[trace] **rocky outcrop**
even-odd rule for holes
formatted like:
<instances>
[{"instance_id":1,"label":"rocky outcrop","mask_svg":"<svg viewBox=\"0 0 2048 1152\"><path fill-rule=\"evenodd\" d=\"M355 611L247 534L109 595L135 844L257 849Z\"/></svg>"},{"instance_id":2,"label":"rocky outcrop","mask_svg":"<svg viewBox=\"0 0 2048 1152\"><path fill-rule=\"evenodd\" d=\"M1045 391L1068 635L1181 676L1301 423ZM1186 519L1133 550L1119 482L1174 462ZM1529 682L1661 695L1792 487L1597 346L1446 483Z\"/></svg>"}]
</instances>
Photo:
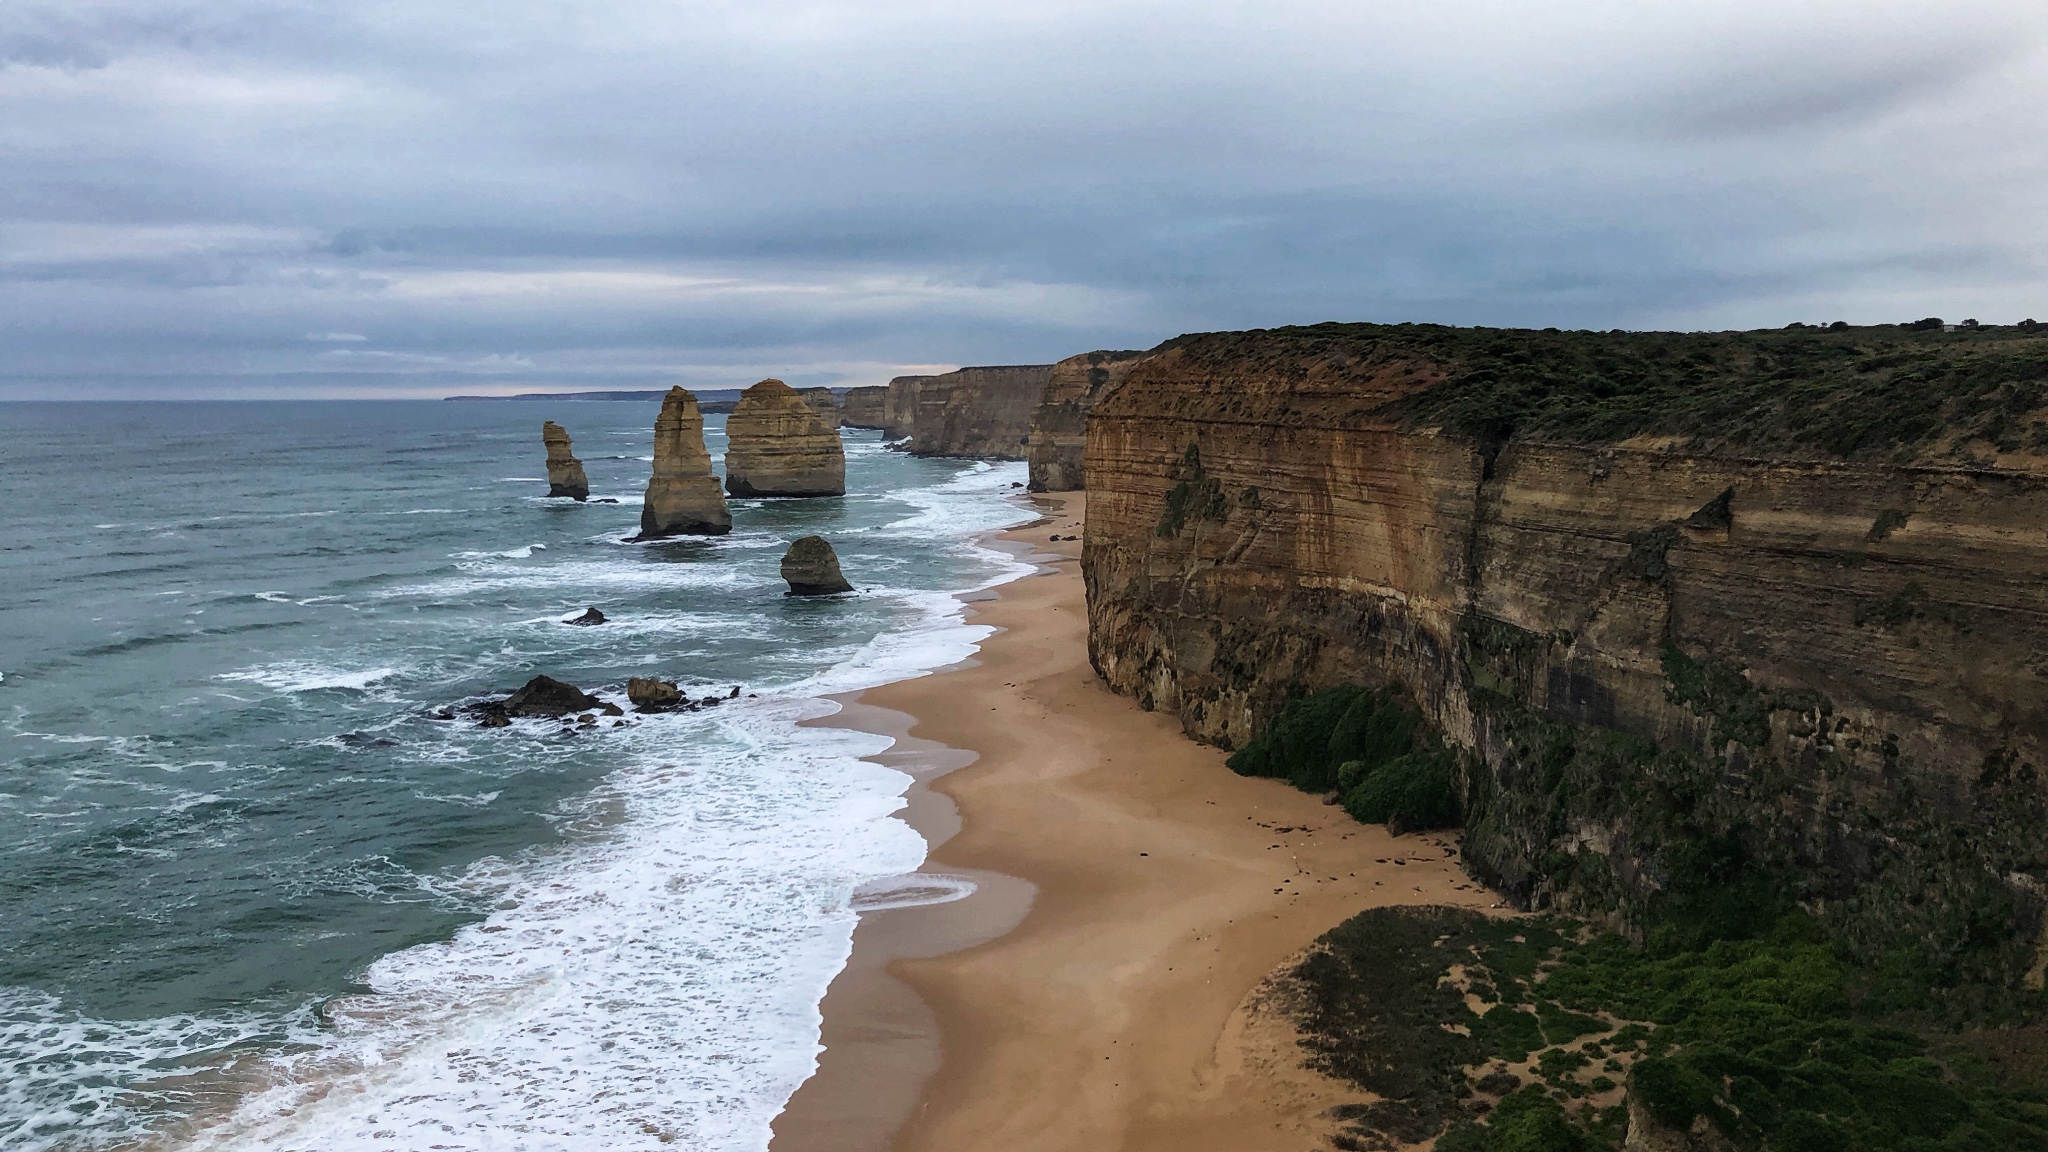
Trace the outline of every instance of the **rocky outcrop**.
<instances>
[{"instance_id":1,"label":"rocky outcrop","mask_svg":"<svg viewBox=\"0 0 2048 1152\"><path fill-rule=\"evenodd\" d=\"M1053 365L1030 428L1028 441L1029 489L1033 491L1065 491L1084 488L1083 459L1087 415L1099 398L1116 385L1144 353L1135 351L1098 351L1071 357Z\"/></svg>"},{"instance_id":2,"label":"rocky outcrop","mask_svg":"<svg viewBox=\"0 0 2048 1152\"><path fill-rule=\"evenodd\" d=\"M542 430L550 497L566 497L579 501L586 500L589 494L589 486L582 463L572 455L570 437L564 428L552 421L545 421Z\"/></svg>"},{"instance_id":3,"label":"rocky outcrop","mask_svg":"<svg viewBox=\"0 0 2048 1152\"><path fill-rule=\"evenodd\" d=\"M817 497L845 494L845 462L843 446L836 428L828 425L798 393L780 380L766 379L747 389L727 423L726 491L733 496Z\"/></svg>"},{"instance_id":4,"label":"rocky outcrop","mask_svg":"<svg viewBox=\"0 0 2048 1152\"><path fill-rule=\"evenodd\" d=\"M563 623L578 626L595 626L607 623L607 618L598 608L590 607L577 616L564 620Z\"/></svg>"},{"instance_id":5,"label":"rocky outcrop","mask_svg":"<svg viewBox=\"0 0 2048 1152\"><path fill-rule=\"evenodd\" d=\"M817 386L796 390L806 403L816 412L829 428L836 430L842 425L840 402L829 386Z\"/></svg>"},{"instance_id":6,"label":"rocky outcrop","mask_svg":"<svg viewBox=\"0 0 2048 1152\"><path fill-rule=\"evenodd\" d=\"M914 430L919 396L924 385L939 378L931 375L910 375L893 378L887 386L884 432L893 440L911 436Z\"/></svg>"},{"instance_id":7,"label":"rocky outcrop","mask_svg":"<svg viewBox=\"0 0 2048 1152\"><path fill-rule=\"evenodd\" d=\"M685 705L687 701L675 683L653 678L629 678L627 691L629 700L639 712L657 712L671 710Z\"/></svg>"},{"instance_id":8,"label":"rocky outcrop","mask_svg":"<svg viewBox=\"0 0 2048 1152\"><path fill-rule=\"evenodd\" d=\"M1451 741L1467 750L1465 859L1476 874L1529 904L1621 917L1704 884L1770 886L1818 910L1839 943L1864 957L1910 952L1941 978L2038 979L2048 880L2048 511L2048 415L2040 382L2048 341L2013 333L1563 334L1321 325L1316 328L1182 338L1137 365L1089 414L1085 548L1092 660L1107 682L1211 743L1240 747L1292 691L1345 683L1403 683Z\"/></svg>"},{"instance_id":9,"label":"rocky outcrop","mask_svg":"<svg viewBox=\"0 0 2048 1152\"><path fill-rule=\"evenodd\" d=\"M907 450L916 456L969 457L1025 460L1031 426L1052 371L1052 365L972 367L924 379L915 385L914 411Z\"/></svg>"},{"instance_id":10,"label":"rocky outcrop","mask_svg":"<svg viewBox=\"0 0 2048 1152\"><path fill-rule=\"evenodd\" d=\"M889 426L888 415L889 388L885 386L863 386L848 389L843 398L841 409L842 424L846 427L875 430L887 430Z\"/></svg>"},{"instance_id":11,"label":"rocky outcrop","mask_svg":"<svg viewBox=\"0 0 2048 1152\"><path fill-rule=\"evenodd\" d=\"M675 386L666 395L655 425L653 473L647 488L638 539L651 539L682 535L724 535L731 530L731 517L703 441L703 419L692 392Z\"/></svg>"},{"instance_id":12,"label":"rocky outcrop","mask_svg":"<svg viewBox=\"0 0 2048 1152\"><path fill-rule=\"evenodd\" d=\"M842 574L835 552L827 541L820 536L812 535L797 539L785 553L780 566L781 574L789 586L787 596L822 596L849 592L853 590Z\"/></svg>"}]
</instances>

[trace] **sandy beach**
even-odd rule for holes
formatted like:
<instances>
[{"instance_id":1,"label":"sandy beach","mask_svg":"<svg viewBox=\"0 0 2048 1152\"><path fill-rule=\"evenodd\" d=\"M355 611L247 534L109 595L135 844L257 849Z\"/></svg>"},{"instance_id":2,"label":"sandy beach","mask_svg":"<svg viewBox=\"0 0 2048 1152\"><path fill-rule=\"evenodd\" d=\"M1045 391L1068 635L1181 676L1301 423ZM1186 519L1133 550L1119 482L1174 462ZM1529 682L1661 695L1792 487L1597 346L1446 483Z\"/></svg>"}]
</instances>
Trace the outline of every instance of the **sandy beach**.
<instances>
[{"instance_id":1,"label":"sandy beach","mask_svg":"<svg viewBox=\"0 0 2048 1152\"><path fill-rule=\"evenodd\" d=\"M1045 520L999 537L1042 567L971 606L971 620L999 629L965 666L861 693L834 722L895 736L899 743L880 758L915 775L907 818L936 846L923 872L974 878L982 889L962 902L864 913L850 964L825 999L821 1067L776 1122L775 1152L1160 1149L1245 1152L1313 1147L1332 1126L1321 1115L1332 1105L1367 1097L1299 1067L1291 1027L1255 993L1267 976L1329 928L1368 906L1429 903L1492 907L1497 897L1465 878L1446 835L1394 836L1278 782L1237 777L1220 752L1185 739L1174 722L1106 691L1089 666L1078 539L1085 500L1077 493L1040 498Z\"/></svg>"}]
</instances>

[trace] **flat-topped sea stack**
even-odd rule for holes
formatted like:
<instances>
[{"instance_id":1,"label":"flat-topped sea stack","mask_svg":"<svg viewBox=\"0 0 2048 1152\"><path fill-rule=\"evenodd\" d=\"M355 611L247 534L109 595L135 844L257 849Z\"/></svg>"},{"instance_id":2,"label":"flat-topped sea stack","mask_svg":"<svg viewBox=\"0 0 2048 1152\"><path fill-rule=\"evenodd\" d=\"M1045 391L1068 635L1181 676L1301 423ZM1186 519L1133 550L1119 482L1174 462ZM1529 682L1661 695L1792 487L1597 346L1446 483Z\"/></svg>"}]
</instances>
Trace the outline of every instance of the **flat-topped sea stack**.
<instances>
[{"instance_id":1,"label":"flat-topped sea stack","mask_svg":"<svg viewBox=\"0 0 2048 1152\"><path fill-rule=\"evenodd\" d=\"M796 390L806 403L833 429L839 428L843 423L840 401L830 388L825 386L817 386Z\"/></svg>"},{"instance_id":2,"label":"flat-topped sea stack","mask_svg":"<svg viewBox=\"0 0 2048 1152\"><path fill-rule=\"evenodd\" d=\"M588 481L582 463L572 455L571 438L564 428L552 421L545 421L543 427L543 441L546 452L546 465L551 497L565 497L580 501L586 500L589 493Z\"/></svg>"},{"instance_id":3,"label":"flat-topped sea stack","mask_svg":"<svg viewBox=\"0 0 2048 1152\"><path fill-rule=\"evenodd\" d=\"M792 544L781 561L780 572L789 586L787 596L821 596L845 593L854 590L844 577L834 550L821 536L811 535L799 539Z\"/></svg>"},{"instance_id":4,"label":"flat-topped sea stack","mask_svg":"<svg viewBox=\"0 0 2048 1152\"><path fill-rule=\"evenodd\" d=\"M845 494L845 457L839 433L799 393L780 380L770 378L747 388L728 420L725 487L730 495L744 497L813 497Z\"/></svg>"},{"instance_id":5,"label":"flat-topped sea stack","mask_svg":"<svg viewBox=\"0 0 2048 1152\"><path fill-rule=\"evenodd\" d=\"M842 426L862 429L885 430L888 426L888 402L889 390L887 385L853 387L844 394L840 408Z\"/></svg>"},{"instance_id":6,"label":"flat-topped sea stack","mask_svg":"<svg viewBox=\"0 0 2048 1152\"><path fill-rule=\"evenodd\" d=\"M1033 491L1069 491L1084 488L1083 461L1087 416L1097 400L1115 386L1146 353L1137 351L1098 351L1067 358L1053 366L1028 434L1029 489Z\"/></svg>"},{"instance_id":7,"label":"flat-topped sea stack","mask_svg":"<svg viewBox=\"0 0 2048 1152\"><path fill-rule=\"evenodd\" d=\"M703 419L693 393L675 386L667 393L655 425L653 474L647 487L639 539L651 539L681 535L723 535L731 530L731 517L703 441Z\"/></svg>"},{"instance_id":8,"label":"flat-topped sea stack","mask_svg":"<svg viewBox=\"0 0 2048 1152\"><path fill-rule=\"evenodd\" d=\"M1029 433L1052 372L1052 365L970 367L917 381L909 452L919 456L968 457L1023 460L1027 455Z\"/></svg>"}]
</instances>

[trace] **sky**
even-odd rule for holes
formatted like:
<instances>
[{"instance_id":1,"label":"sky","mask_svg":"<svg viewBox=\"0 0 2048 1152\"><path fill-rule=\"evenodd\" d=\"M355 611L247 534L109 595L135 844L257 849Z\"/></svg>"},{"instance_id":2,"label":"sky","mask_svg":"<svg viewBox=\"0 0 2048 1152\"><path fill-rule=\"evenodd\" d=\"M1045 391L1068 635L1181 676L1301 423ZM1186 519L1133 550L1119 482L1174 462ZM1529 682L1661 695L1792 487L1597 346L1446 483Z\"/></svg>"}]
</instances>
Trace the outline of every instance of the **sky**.
<instances>
[{"instance_id":1,"label":"sky","mask_svg":"<svg viewBox=\"0 0 2048 1152\"><path fill-rule=\"evenodd\" d=\"M1791 322L2048 318L2048 4L2032 0L1268 0L709 2L629 0L0 0L0 398L403 396L790 383L852 385L963 364L1040 363L1095 348L1148 347L1182 332L1346 320L1629 329L1775 327Z\"/></svg>"}]
</instances>

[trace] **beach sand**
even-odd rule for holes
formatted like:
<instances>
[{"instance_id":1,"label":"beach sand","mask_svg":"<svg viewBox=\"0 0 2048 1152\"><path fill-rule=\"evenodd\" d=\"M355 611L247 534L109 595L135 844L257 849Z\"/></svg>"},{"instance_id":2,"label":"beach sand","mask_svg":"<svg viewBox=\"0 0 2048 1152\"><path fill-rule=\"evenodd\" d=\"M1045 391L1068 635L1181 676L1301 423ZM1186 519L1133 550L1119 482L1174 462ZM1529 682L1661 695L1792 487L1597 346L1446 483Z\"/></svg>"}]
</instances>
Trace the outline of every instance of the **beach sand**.
<instances>
[{"instance_id":1,"label":"beach sand","mask_svg":"<svg viewBox=\"0 0 2048 1152\"><path fill-rule=\"evenodd\" d=\"M1498 898L1462 874L1449 835L1394 836L1278 782L1237 777L1220 753L1184 738L1175 722L1109 692L1089 668L1078 542L1047 537L1077 535L1085 504L1079 493L1040 498L1046 521L999 537L1044 567L971 606L972 622L998 627L976 659L942 673L866 691L831 722L897 736L899 744L880 759L914 773L907 818L937 846L923 872L974 877L983 890L956 903L863 914L851 961L825 998L821 1067L777 1121L774 1152L1171 1149L1175 1152L1293 1152L1322 1145L1330 1105L1369 1098L1301 1067L1290 1024L1259 990L1268 975L1330 928L1368 906L1430 903L1492 908Z\"/></svg>"}]
</instances>

